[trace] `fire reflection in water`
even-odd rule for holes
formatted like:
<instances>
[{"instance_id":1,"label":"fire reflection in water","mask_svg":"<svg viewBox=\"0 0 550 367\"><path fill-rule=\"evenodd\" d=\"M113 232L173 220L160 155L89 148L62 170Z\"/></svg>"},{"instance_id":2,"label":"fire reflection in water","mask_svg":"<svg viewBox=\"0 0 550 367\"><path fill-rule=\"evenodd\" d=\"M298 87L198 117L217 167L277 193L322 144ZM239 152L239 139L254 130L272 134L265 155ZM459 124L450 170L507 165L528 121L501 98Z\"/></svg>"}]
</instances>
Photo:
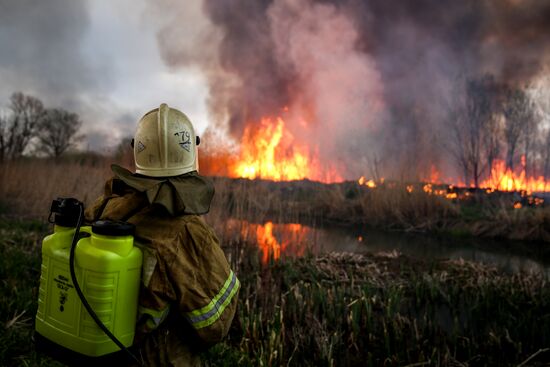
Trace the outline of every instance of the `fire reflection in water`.
<instances>
[{"instance_id":1,"label":"fire reflection in water","mask_svg":"<svg viewBox=\"0 0 550 367\"><path fill-rule=\"evenodd\" d=\"M235 239L253 244L257 244L261 261L266 264L272 259L303 256L308 252L315 254L331 252L371 253L396 254L403 254L412 258L425 259L461 259L491 264L510 272L522 271L541 272L550 276L550 262L531 256L542 249L529 243L529 254L525 254L522 245L512 243L482 239L465 239L459 238L453 239L414 234L375 231L363 232L356 232L342 228L316 228L298 224L281 224L268 221L262 224L248 222L244 220L228 219L222 233L225 241Z\"/></svg>"},{"instance_id":2,"label":"fire reflection in water","mask_svg":"<svg viewBox=\"0 0 550 367\"><path fill-rule=\"evenodd\" d=\"M267 263L271 257L276 260L281 258L281 256L303 256L308 248L312 246L314 242L313 233L310 228L297 223L279 224L269 221L263 224L253 223L242 220L230 219L226 224L226 234L233 236L238 236L248 242L257 243L261 253L262 262Z\"/></svg>"}]
</instances>

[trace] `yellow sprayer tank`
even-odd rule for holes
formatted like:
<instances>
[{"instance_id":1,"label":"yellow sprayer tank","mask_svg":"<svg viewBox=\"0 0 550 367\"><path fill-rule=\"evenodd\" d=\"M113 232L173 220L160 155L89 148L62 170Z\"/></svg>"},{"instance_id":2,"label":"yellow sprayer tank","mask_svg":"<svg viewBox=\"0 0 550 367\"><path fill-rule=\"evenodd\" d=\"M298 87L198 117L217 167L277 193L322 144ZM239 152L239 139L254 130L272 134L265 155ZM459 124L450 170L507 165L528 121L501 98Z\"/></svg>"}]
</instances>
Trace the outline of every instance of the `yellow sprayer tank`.
<instances>
[{"instance_id":1,"label":"yellow sprayer tank","mask_svg":"<svg viewBox=\"0 0 550 367\"><path fill-rule=\"evenodd\" d=\"M124 346L132 346L135 329L142 260L142 254L139 248L133 246L133 225L121 222L98 221L90 227L82 227L80 231L91 235L79 240L75 252L75 270L77 281L88 302L99 318ZM118 351L119 347L99 328L90 316L76 292L72 282L69 268L70 248L75 229L70 222L71 226L55 225L54 232L43 240L42 253L42 263L36 324L36 330L40 335L61 346L88 356L97 357Z\"/></svg>"}]
</instances>

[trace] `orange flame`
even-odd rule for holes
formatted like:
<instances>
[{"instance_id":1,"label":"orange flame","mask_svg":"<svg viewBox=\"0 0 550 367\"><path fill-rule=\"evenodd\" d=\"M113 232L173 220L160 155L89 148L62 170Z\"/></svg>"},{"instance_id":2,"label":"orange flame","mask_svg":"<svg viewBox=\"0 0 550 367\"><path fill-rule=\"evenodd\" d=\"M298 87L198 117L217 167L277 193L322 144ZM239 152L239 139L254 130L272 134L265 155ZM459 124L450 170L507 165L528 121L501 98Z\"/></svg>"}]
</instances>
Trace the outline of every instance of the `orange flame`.
<instances>
[{"instance_id":1,"label":"orange flame","mask_svg":"<svg viewBox=\"0 0 550 367\"><path fill-rule=\"evenodd\" d=\"M433 183L431 184L436 184L440 183L440 173L435 166L435 165L432 164L430 167L430 176L428 182Z\"/></svg>"},{"instance_id":2,"label":"orange flame","mask_svg":"<svg viewBox=\"0 0 550 367\"><path fill-rule=\"evenodd\" d=\"M521 158L521 171L515 172L507 168L504 160L495 160L491 168L490 174L488 178L480 182L479 187L485 190L488 195L496 191L513 191L522 192L522 196L530 195L535 192L546 192L550 191L550 181L545 180L543 176L534 177L532 176L528 177L525 172L526 160L523 155ZM440 174L438 170L432 164L429 178L422 180L428 183L423 186L423 189L426 193L444 196L436 190L432 190L432 185L441 183ZM455 180L447 180L452 181L459 186L465 186L463 182L459 182ZM455 198L452 192L448 198ZM452 185L448 188L452 189ZM411 191L408 187L407 191Z\"/></svg>"},{"instance_id":3,"label":"orange flame","mask_svg":"<svg viewBox=\"0 0 550 367\"><path fill-rule=\"evenodd\" d=\"M372 179L366 180L364 176L361 176L358 181L357 181L359 185L363 185L368 187L371 188L376 188L377 186L376 182L373 180ZM383 183L383 179L381 179L381 183Z\"/></svg>"},{"instance_id":4,"label":"orange flame","mask_svg":"<svg viewBox=\"0 0 550 367\"><path fill-rule=\"evenodd\" d=\"M550 191L550 183L545 180L543 176L535 177L526 177L525 168L525 158L522 156L522 172L516 173L507 168L503 160L497 160L492 167L490 177L481 183L479 187L494 189L504 191L524 191L530 194L533 192L543 192Z\"/></svg>"},{"instance_id":5,"label":"orange flame","mask_svg":"<svg viewBox=\"0 0 550 367\"><path fill-rule=\"evenodd\" d=\"M268 118L263 118L259 124L250 124L245 128L240 145L240 157L233 170L232 175L238 177L253 179L257 178L281 181L308 179L324 182L338 182L343 180L335 169L322 167L316 154L312 154L308 146L299 144L291 133L286 129L284 120L280 117L275 120Z\"/></svg>"}]
</instances>

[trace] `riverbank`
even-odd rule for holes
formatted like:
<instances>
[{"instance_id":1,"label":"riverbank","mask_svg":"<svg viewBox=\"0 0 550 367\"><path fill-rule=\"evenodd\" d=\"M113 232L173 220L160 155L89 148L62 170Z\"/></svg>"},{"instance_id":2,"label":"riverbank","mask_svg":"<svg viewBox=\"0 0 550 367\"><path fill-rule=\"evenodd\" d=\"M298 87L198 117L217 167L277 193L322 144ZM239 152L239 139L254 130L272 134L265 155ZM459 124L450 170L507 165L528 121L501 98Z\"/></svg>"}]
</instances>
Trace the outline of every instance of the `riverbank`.
<instances>
[{"instance_id":1,"label":"riverbank","mask_svg":"<svg viewBox=\"0 0 550 367\"><path fill-rule=\"evenodd\" d=\"M532 358L526 365L541 365L550 358L547 348L550 343L550 286L540 275L523 273L505 274L493 268L463 261L418 261L394 254L360 255L335 253L262 263L254 243L235 242L225 249L242 285L239 297L240 328L234 328L228 340L205 353L204 358L208 366L308 365L323 366L385 365L392 366L411 364L448 366L467 365L516 365ZM6 220L0 221L0 279L0 314L3 330L0 334L0 364L54 366L56 362L35 353L31 342L40 268L40 242L48 228L38 222Z\"/></svg>"},{"instance_id":2,"label":"riverbank","mask_svg":"<svg viewBox=\"0 0 550 367\"><path fill-rule=\"evenodd\" d=\"M512 240L534 241L550 243L550 205L540 198L522 193L514 193L486 190L460 189L421 183L406 183L392 182L370 187L354 182L327 184L309 181L278 182L214 177L217 194L209 218L215 223L229 216L255 222L270 221L277 223L299 223L313 226L334 225L351 228L361 226L390 231L419 232L455 236L466 236Z\"/></svg>"}]
</instances>

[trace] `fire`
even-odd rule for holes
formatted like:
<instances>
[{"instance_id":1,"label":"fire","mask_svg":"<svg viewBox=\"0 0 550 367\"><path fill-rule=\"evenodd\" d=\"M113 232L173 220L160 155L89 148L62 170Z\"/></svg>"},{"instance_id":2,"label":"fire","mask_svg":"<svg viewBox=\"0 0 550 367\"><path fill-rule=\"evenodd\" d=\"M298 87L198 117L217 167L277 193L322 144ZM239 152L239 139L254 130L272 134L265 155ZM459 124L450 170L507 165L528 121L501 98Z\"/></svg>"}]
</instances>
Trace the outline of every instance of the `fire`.
<instances>
[{"instance_id":1,"label":"fire","mask_svg":"<svg viewBox=\"0 0 550 367\"><path fill-rule=\"evenodd\" d=\"M284 181L308 179L324 182L339 182L343 180L336 170L322 166L317 154L306 144L300 144L285 126L285 121L279 116L277 119L263 118L259 124L248 124L244 131L241 141L239 159L232 171L233 176L253 179L258 178L279 181Z\"/></svg>"},{"instance_id":2,"label":"fire","mask_svg":"<svg viewBox=\"0 0 550 367\"><path fill-rule=\"evenodd\" d=\"M358 181L359 186L360 185L364 185L370 188L376 188L377 186L377 185L374 180L370 179L371 180L366 180L364 176L361 176ZM383 179L382 178L381 183L383 183Z\"/></svg>"},{"instance_id":3,"label":"fire","mask_svg":"<svg viewBox=\"0 0 550 367\"><path fill-rule=\"evenodd\" d=\"M522 164L523 169L518 174L506 168L504 161L498 160L492 166L490 177L481 183L480 187L505 191L524 191L529 194L536 192L543 192L550 191L550 183L545 180L543 176L535 177L526 177L525 170L525 164ZM522 163L526 161L522 156Z\"/></svg>"},{"instance_id":4,"label":"fire","mask_svg":"<svg viewBox=\"0 0 550 367\"><path fill-rule=\"evenodd\" d=\"M453 200L451 199L456 199L458 198L458 194L456 192L452 192L447 194L444 196L448 199Z\"/></svg>"},{"instance_id":5,"label":"fire","mask_svg":"<svg viewBox=\"0 0 550 367\"><path fill-rule=\"evenodd\" d=\"M423 186L424 193L425 192L429 194L431 194L433 191L432 184L430 183Z\"/></svg>"},{"instance_id":6,"label":"fire","mask_svg":"<svg viewBox=\"0 0 550 367\"><path fill-rule=\"evenodd\" d=\"M433 184L436 184L440 183L440 173L435 166L435 165L432 164L430 167L430 175L429 180L426 180L429 182Z\"/></svg>"}]
</instances>

